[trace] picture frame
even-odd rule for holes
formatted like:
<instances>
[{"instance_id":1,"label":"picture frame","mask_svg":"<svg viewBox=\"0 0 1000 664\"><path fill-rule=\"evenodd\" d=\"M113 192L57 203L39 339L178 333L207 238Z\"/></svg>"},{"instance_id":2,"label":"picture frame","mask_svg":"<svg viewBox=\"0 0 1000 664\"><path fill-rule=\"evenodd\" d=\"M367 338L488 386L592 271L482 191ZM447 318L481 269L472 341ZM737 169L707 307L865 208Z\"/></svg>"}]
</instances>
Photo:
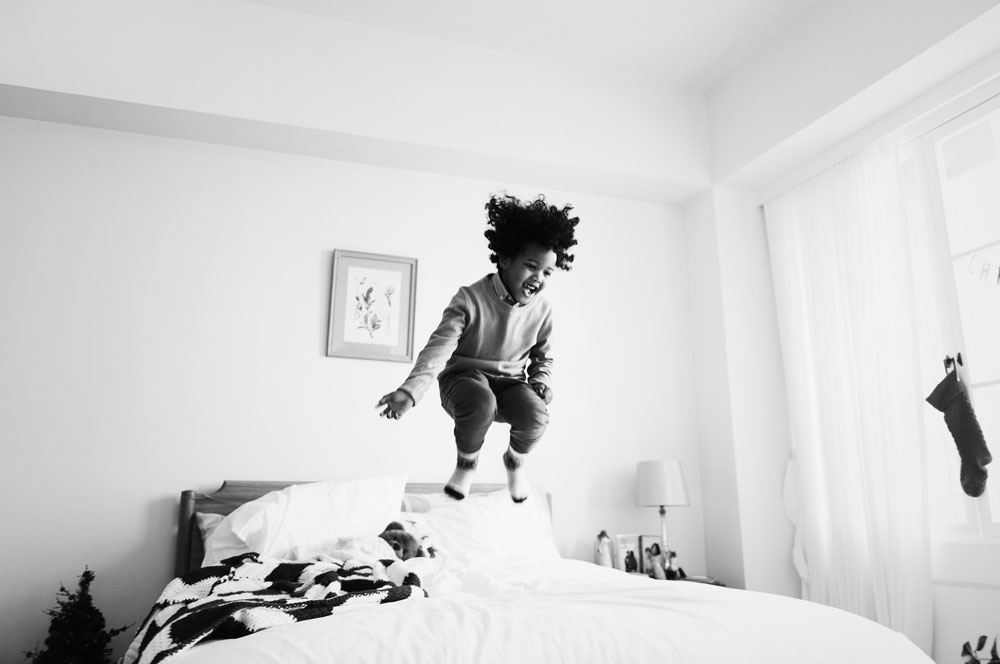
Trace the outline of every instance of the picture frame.
<instances>
[{"instance_id":1,"label":"picture frame","mask_svg":"<svg viewBox=\"0 0 1000 664\"><path fill-rule=\"evenodd\" d=\"M417 259L336 249L333 253L327 350L327 356L405 362L413 361L413 339L417 270Z\"/></svg>"},{"instance_id":2,"label":"picture frame","mask_svg":"<svg viewBox=\"0 0 1000 664\"><path fill-rule=\"evenodd\" d=\"M661 555L666 553L662 535L641 535L639 539L640 565L640 571L645 574L649 575L652 571L648 563L646 552L655 544L660 548L658 550ZM666 559L660 559L666 564Z\"/></svg>"},{"instance_id":3,"label":"picture frame","mask_svg":"<svg viewBox=\"0 0 1000 664\"><path fill-rule=\"evenodd\" d=\"M633 534L620 534L615 536L615 567L622 571L633 573L638 573L641 559L641 552L639 539L639 535Z\"/></svg>"}]
</instances>

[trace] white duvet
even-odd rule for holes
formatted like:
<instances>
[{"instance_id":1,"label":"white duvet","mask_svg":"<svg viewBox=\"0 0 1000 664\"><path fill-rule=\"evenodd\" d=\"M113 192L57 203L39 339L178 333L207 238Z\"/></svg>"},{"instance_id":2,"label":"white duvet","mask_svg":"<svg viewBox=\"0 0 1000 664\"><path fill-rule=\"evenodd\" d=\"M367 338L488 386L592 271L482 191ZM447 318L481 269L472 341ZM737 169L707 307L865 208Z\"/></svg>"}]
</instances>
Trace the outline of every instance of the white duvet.
<instances>
[{"instance_id":1,"label":"white duvet","mask_svg":"<svg viewBox=\"0 0 1000 664\"><path fill-rule=\"evenodd\" d=\"M873 622L833 608L791 598L682 581L658 581L579 561L551 559L495 564L476 570L458 567L441 558L410 560L431 597L366 607L328 617L270 629L238 639L204 643L172 661L181 664L251 664L420 663L424 664L555 663L620 663L635 662L693 664L859 663L930 664L931 660L903 636Z\"/></svg>"}]
</instances>

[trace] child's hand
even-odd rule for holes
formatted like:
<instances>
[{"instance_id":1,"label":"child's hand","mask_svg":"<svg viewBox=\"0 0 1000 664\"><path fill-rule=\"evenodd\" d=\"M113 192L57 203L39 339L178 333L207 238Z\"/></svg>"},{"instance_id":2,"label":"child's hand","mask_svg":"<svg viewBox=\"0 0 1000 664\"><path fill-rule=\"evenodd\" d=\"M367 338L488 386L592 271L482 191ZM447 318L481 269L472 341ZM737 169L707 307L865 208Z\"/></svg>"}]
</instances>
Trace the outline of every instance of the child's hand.
<instances>
[{"instance_id":1,"label":"child's hand","mask_svg":"<svg viewBox=\"0 0 1000 664\"><path fill-rule=\"evenodd\" d=\"M532 387L538 396L543 400L546 405L550 404L553 398L553 393L552 389L540 383L533 383Z\"/></svg>"},{"instance_id":2,"label":"child's hand","mask_svg":"<svg viewBox=\"0 0 1000 664\"><path fill-rule=\"evenodd\" d=\"M379 416L391 419L400 419L414 404L413 400L407 392L403 390L398 389L393 392L383 396L379 401L376 408L386 407Z\"/></svg>"}]
</instances>

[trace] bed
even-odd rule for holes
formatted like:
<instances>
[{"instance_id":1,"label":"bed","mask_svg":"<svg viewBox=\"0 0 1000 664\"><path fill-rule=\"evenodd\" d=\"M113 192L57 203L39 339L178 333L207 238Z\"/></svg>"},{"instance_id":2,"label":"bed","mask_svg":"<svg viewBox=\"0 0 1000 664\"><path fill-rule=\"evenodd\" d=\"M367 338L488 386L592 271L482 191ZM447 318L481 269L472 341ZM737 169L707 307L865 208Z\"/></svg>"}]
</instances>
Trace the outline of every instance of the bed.
<instances>
[{"instance_id":1,"label":"bed","mask_svg":"<svg viewBox=\"0 0 1000 664\"><path fill-rule=\"evenodd\" d=\"M466 501L454 502L440 494L441 485L404 484L397 476L391 489L384 482L361 492L324 496L324 506L338 505L348 520L364 516L375 523L391 509L433 542L436 557L387 562L382 588L362 591L363 601L341 603L330 614L247 630L220 630L173 652L137 652L136 642L149 638L149 625L165 604L154 607L125 658L125 663L222 664L443 663L557 662L755 663L759 662L932 664L930 659L902 635L842 610L791 598L700 583L657 580L559 556L551 537L552 496L535 492L525 504L514 506L502 485L476 485ZM167 609L181 615L213 598L186 596L225 571L233 582L233 556L224 564L210 558L225 536L226 524L257 504L271 499L269 517L255 520L266 529L296 520L303 504L290 499L276 509L273 496L334 483L227 482L213 494L182 493L176 563L178 578L171 582L174 593ZM290 556L286 548L317 528L317 522L305 520L296 534L268 532L268 538L242 543L267 550L268 556L244 552L239 559L274 576L267 565L302 566L338 562L307 547ZM353 511L344 507L345 496L363 507ZM271 556L275 546L286 546L285 555ZM362 527L332 524L331 531ZM368 574L378 562L363 568Z\"/></svg>"}]
</instances>

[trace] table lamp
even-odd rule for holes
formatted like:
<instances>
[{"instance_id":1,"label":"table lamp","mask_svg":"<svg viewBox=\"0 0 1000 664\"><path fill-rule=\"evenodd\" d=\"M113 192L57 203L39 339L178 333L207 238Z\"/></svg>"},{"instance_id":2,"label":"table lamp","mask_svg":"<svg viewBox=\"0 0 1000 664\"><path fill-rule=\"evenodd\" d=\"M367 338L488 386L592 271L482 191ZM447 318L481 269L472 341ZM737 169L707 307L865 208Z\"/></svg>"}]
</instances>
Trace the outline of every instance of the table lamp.
<instances>
[{"instance_id":1,"label":"table lamp","mask_svg":"<svg viewBox=\"0 0 1000 664\"><path fill-rule=\"evenodd\" d=\"M674 459L669 460L644 461L637 464L637 481L636 504L640 506L658 506L661 519L661 533L663 546L666 552L671 550L667 543L666 506L687 506L689 502L680 462Z\"/></svg>"}]
</instances>

